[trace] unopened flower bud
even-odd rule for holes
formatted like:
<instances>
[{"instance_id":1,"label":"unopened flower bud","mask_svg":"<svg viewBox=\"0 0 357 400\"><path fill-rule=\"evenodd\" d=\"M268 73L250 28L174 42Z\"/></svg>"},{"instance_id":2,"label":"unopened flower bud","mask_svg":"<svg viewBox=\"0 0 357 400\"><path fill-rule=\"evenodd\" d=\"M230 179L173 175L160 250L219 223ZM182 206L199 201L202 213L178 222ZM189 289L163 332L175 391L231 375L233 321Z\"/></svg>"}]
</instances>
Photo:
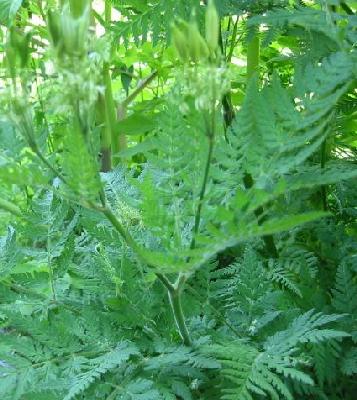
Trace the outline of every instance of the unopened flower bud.
<instances>
[{"instance_id":1,"label":"unopened flower bud","mask_svg":"<svg viewBox=\"0 0 357 400\"><path fill-rule=\"evenodd\" d=\"M67 54L74 55L82 55L85 51L85 45L86 43L89 24L89 13L87 12L78 18L74 18L71 14L68 9L63 12L60 19L62 36L64 48Z\"/></svg>"},{"instance_id":2,"label":"unopened flower bud","mask_svg":"<svg viewBox=\"0 0 357 400\"><path fill-rule=\"evenodd\" d=\"M49 9L47 19L50 36L54 47L56 47L60 41L61 39L61 31L60 18L58 14L50 10Z\"/></svg>"},{"instance_id":3,"label":"unopened flower bud","mask_svg":"<svg viewBox=\"0 0 357 400\"><path fill-rule=\"evenodd\" d=\"M220 20L213 0L209 0L208 3L205 16L205 35L207 44L209 48L213 52L215 52L218 46L220 26Z\"/></svg>"},{"instance_id":4,"label":"unopened flower bud","mask_svg":"<svg viewBox=\"0 0 357 400\"><path fill-rule=\"evenodd\" d=\"M208 47L200 33L197 26L196 22L191 22L189 25L189 38L188 36L189 44L188 42L189 48L189 53L190 57L193 62L199 62L199 61L207 58L209 53Z\"/></svg>"},{"instance_id":5,"label":"unopened flower bud","mask_svg":"<svg viewBox=\"0 0 357 400\"><path fill-rule=\"evenodd\" d=\"M186 38L183 32L179 29L177 25L173 25L172 28L172 33L173 43L175 47L180 59L184 62L188 61L189 58Z\"/></svg>"}]
</instances>

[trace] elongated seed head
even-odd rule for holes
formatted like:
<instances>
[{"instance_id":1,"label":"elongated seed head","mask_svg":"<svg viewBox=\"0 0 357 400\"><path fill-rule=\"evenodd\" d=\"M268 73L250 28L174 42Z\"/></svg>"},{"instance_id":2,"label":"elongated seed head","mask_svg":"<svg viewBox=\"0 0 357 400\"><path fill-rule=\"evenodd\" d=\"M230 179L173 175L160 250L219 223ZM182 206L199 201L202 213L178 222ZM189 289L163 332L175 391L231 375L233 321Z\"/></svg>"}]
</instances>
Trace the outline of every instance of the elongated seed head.
<instances>
[{"instance_id":1,"label":"elongated seed head","mask_svg":"<svg viewBox=\"0 0 357 400\"><path fill-rule=\"evenodd\" d=\"M214 0L209 0L206 11L205 18L205 35L207 44L210 50L214 52L218 48L219 34L220 22L218 13L214 4Z\"/></svg>"}]
</instances>

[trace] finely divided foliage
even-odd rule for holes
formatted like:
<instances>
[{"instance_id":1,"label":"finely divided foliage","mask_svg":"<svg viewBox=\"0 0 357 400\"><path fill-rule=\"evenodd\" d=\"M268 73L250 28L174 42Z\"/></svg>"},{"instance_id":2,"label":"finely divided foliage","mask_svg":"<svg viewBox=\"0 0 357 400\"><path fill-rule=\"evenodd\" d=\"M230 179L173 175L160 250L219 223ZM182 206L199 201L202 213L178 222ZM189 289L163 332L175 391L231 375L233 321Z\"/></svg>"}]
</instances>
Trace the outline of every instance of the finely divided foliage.
<instances>
[{"instance_id":1,"label":"finely divided foliage","mask_svg":"<svg viewBox=\"0 0 357 400\"><path fill-rule=\"evenodd\" d=\"M356 96L356 30L355 3L347 1L245 1L47 0L0 0L0 85L1 95L0 131L0 398L4 400L206 400L315 399L353 400L357 391L357 242L356 181L357 177Z\"/></svg>"}]
</instances>

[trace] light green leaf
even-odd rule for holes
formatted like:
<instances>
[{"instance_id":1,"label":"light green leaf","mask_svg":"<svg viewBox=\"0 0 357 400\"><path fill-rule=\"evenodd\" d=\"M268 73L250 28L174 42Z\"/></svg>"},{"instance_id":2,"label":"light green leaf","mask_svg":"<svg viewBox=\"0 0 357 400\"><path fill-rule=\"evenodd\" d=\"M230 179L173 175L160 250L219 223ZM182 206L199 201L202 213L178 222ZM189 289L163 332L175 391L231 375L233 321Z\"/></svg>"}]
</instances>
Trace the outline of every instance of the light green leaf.
<instances>
[{"instance_id":1,"label":"light green leaf","mask_svg":"<svg viewBox=\"0 0 357 400\"><path fill-rule=\"evenodd\" d=\"M134 113L125 119L117 123L117 127L120 133L127 135L143 135L152 130L156 127L156 121L154 115L148 116L137 113Z\"/></svg>"},{"instance_id":2,"label":"light green leaf","mask_svg":"<svg viewBox=\"0 0 357 400\"><path fill-rule=\"evenodd\" d=\"M12 20L15 16L20 7L21 7L23 0L0 0L0 24L6 25L10 25Z\"/></svg>"},{"instance_id":3,"label":"light green leaf","mask_svg":"<svg viewBox=\"0 0 357 400\"><path fill-rule=\"evenodd\" d=\"M319 219L325 217L330 214L326 212L315 211L317 212L310 212L297 215L294 216L292 215L282 218L277 219L273 219L257 227L251 232L253 236L258 236L272 234L288 230L294 228L299 225Z\"/></svg>"}]
</instances>

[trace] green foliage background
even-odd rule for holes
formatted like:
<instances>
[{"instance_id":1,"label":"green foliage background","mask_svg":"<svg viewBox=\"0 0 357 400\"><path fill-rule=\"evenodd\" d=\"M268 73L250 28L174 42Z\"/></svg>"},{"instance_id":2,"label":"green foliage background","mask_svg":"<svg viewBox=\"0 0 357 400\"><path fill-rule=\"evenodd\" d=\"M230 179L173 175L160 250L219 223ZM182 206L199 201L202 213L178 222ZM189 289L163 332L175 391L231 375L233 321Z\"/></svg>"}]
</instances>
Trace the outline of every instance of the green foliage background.
<instances>
[{"instance_id":1,"label":"green foliage background","mask_svg":"<svg viewBox=\"0 0 357 400\"><path fill-rule=\"evenodd\" d=\"M107 0L100 2L81 0L0 0L0 185L0 398L4 400L167 400L221 399L225 400L298 399L354 400L357 392L357 256L356 9L354 1L215 1L221 31L213 32L206 12L214 2L171 0ZM219 33L219 44L209 39Z\"/></svg>"}]
</instances>

